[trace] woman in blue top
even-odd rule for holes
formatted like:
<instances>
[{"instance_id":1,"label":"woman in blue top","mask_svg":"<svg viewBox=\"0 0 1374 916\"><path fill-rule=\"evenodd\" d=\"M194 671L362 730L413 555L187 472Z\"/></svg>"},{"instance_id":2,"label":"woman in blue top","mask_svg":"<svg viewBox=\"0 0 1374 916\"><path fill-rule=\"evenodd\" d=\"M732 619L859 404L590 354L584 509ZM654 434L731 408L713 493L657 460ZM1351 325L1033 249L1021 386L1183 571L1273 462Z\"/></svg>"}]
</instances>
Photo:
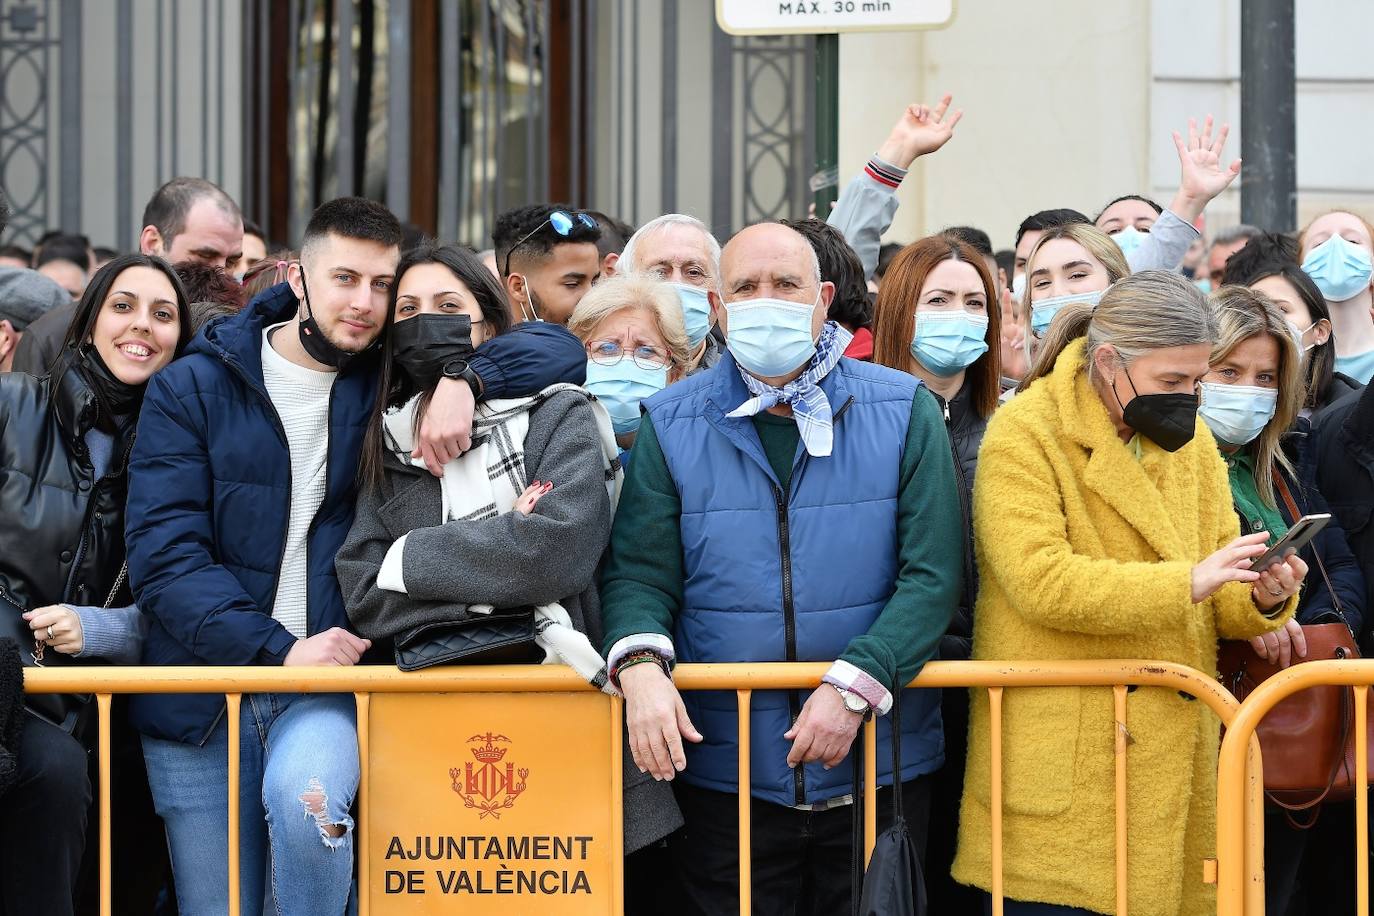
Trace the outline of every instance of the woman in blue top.
<instances>
[{"instance_id":1,"label":"woman in blue top","mask_svg":"<svg viewBox=\"0 0 1374 916\"><path fill-rule=\"evenodd\" d=\"M1209 360L1210 370L1202 382L1199 412L1217 441L1228 466L1232 495L1243 533L1268 531L1272 546L1301 515L1331 511L1313 481L1300 480L1291 432L1305 398L1301 359L1289 321L1276 304L1263 294L1242 286L1224 286L1210 297L1218 321L1218 338ZM1282 667L1300 661L1307 652L1300 625L1344 620L1358 634L1365 601L1364 579L1340 527L1333 520L1299 555L1317 575L1309 575L1295 616L1279 630L1250 640L1258 655ZM1271 806L1266 809L1266 912L1285 913L1295 889L1295 882L1314 833L1324 833L1326 829L1298 830L1289 825L1284 811Z\"/></svg>"}]
</instances>

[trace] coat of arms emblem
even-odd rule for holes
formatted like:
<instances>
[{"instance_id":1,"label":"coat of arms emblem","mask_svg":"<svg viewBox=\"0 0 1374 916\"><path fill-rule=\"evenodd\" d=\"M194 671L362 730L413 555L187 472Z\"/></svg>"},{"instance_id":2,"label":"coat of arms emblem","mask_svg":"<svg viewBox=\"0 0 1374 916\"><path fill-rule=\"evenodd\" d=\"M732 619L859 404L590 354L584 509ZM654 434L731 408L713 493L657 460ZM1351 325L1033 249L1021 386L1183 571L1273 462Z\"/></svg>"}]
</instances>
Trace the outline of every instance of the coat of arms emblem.
<instances>
[{"instance_id":1,"label":"coat of arms emblem","mask_svg":"<svg viewBox=\"0 0 1374 916\"><path fill-rule=\"evenodd\" d=\"M468 761L463 768L454 767L449 770L452 790L462 798L465 807L479 810L479 820L488 817L499 819L501 810L513 807L515 800L526 788L528 768L517 768L513 762L502 761L510 748L497 745L512 743L507 736L487 733L468 738L467 743L481 746L468 748L477 763Z\"/></svg>"}]
</instances>

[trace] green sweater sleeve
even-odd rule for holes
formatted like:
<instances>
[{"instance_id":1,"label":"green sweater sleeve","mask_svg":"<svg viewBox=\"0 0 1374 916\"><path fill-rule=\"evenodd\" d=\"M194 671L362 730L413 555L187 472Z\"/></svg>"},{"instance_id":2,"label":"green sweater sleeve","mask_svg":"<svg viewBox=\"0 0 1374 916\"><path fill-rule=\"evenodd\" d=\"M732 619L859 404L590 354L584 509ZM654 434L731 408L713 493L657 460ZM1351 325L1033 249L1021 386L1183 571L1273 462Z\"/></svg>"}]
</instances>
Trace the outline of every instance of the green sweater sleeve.
<instances>
[{"instance_id":1,"label":"green sweater sleeve","mask_svg":"<svg viewBox=\"0 0 1374 916\"><path fill-rule=\"evenodd\" d=\"M960 595L965 538L951 448L941 412L933 396L923 387L913 400L912 412L900 470L897 527L899 549L897 581L894 593L870 629L850 642L840 660L856 666L892 691L894 684L906 685L937 652L941 635L946 631Z\"/></svg>"},{"instance_id":2,"label":"green sweater sleeve","mask_svg":"<svg viewBox=\"0 0 1374 916\"><path fill-rule=\"evenodd\" d=\"M602 609L605 628L604 653L609 657L617 643L629 637L653 633L662 639L652 646L661 650L670 646L674 620L682 604L684 579L680 525L681 502L652 423L647 413L641 420L612 529L609 554L602 574Z\"/></svg>"}]
</instances>

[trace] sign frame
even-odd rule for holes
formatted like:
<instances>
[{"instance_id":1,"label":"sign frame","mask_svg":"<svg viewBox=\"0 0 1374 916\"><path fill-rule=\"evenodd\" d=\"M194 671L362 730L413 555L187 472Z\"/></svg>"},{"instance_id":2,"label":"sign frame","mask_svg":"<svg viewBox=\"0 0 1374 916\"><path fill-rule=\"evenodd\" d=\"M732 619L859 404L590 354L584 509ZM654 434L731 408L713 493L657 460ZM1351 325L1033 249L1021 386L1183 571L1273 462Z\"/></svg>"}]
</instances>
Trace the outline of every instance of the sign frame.
<instances>
[{"instance_id":1,"label":"sign frame","mask_svg":"<svg viewBox=\"0 0 1374 916\"><path fill-rule=\"evenodd\" d=\"M732 28L726 24L725 7L730 0L716 0L716 26L726 33L735 36L801 35L822 35L852 33L869 33L943 30L951 26L958 19L959 0L949 0L950 13L947 19L940 23L918 24L896 26L892 25L864 25L809 28L803 23L798 23L797 27L786 27L751 29ZM819 5L833 4L836 0L813 0ZM754 0L754 2L778 2L778 0ZM854 0L856 5L863 0ZM808 5L812 0L804 0Z\"/></svg>"}]
</instances>

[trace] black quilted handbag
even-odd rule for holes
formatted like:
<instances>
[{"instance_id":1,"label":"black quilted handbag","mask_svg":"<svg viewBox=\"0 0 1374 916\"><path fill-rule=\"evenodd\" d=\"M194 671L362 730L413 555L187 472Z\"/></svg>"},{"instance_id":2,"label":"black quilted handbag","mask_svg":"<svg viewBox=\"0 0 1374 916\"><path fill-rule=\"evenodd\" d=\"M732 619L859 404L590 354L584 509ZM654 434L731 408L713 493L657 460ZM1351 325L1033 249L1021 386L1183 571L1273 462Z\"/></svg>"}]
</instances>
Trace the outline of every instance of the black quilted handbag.
<instances>
[{"instance_id":1,"label":"black quilted handbag","mask_svg":"<svg viewBox=\"0 0 1374 916\"><path fill-rule=\"evenodd\" d=\"M407 672L444 664L519 664L535 660L538 652L535 642L534 612L532 607L506 610L494 610L490 615L474 615L464 620L426 624L397 635L394 642L397 668Z\"/></svg>"}]
</instances>

